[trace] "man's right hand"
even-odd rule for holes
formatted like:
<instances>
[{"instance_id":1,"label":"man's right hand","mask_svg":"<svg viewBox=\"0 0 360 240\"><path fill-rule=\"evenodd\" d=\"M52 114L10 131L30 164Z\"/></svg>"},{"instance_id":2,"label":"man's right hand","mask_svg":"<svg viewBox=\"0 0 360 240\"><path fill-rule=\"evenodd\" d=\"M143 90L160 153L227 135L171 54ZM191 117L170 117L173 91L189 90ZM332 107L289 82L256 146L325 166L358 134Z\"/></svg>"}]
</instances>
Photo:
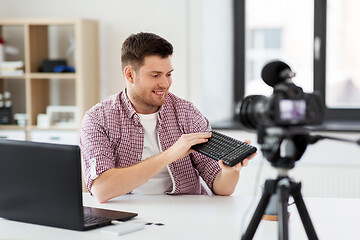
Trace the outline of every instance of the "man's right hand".
<instances>
[{"instance_id":1,"label":"man's right hand","mask_svg":"<svg viewBox=\"0 0 360 240\"><path fill-rule=\"evenodd\" d=\"M164 151L168 153L170 157L169 162L170 163L177 160L182 158L191 153L195 151L190 148L193 146L197 144L203 143L208 141L208 138L212 137L210 132L200 132L202 133L183 134L170 148Z\"/></svg>"}]
</instances>

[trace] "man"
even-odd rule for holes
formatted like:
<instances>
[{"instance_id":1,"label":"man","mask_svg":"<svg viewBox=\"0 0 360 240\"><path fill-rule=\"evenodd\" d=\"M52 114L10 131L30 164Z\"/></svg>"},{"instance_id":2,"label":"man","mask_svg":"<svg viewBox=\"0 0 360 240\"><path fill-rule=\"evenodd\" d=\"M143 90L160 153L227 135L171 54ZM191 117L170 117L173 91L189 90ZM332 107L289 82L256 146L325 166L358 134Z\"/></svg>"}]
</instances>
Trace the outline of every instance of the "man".
<instances>
[{"instance_id":1,"label":"man","mask_svg":"<svg viewBox=\"0 0 360 240\"><path fill-rule=\"evenodd\" d=\"M239 164L231 168L224 165L221 161L217 162L190 149L194 145L206 142L211 135L209 122L191 103L175 96L169 92L172 81L171 75L173 71L172 60L173 46L166 40L152 33L138 33L127 38L122 47L122 67L126 82L125 90L108 98L96 105L86 113L83 122L80 145L83 159L84 176L89 191L99 202L104 202L110 199L127 193L148 194L208 194L201 184L199 175L213 193L220 195L232 195L239 178L239 172L243 165ZM242 164L246 165L249 159L245 159Z\"/></svg>"}]
</instances>

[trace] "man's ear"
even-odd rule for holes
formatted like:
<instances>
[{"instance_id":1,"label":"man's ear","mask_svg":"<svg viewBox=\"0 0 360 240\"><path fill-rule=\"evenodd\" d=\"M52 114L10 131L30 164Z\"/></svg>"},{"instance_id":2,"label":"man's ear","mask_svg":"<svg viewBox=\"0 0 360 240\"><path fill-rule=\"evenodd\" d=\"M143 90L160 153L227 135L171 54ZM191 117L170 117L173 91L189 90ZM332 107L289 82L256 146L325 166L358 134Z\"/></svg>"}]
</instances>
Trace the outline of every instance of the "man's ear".
<instances>
[{"instance_id":1,"label":"man's ear","mask_svg":"<svg viewBox=\"0 0 360 240\"><path fill-rule=\"evenodd\" d=\"M133 68L130 66L126 66L124 69L124 75L127 81L132 84L134 83L134 76L135 72Z\"/></svg>"}]
</instances>

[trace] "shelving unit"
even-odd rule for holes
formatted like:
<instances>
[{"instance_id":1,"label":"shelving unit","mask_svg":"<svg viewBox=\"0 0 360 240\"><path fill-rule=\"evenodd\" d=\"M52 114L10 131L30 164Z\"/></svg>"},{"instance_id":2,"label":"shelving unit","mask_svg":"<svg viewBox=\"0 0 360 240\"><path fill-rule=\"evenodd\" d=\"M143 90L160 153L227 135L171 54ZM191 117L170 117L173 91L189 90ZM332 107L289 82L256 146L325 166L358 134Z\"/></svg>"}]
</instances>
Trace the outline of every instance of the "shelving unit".
<instances>
[{"instance_id":1,"label":"shelving unit","mask_svg":"<svg viewBox=\"0 0 360 240\"><path fill-rule=\"evenodd\" d=\"M77 144L82 117L85 112L99 101L99 64L98 41L98 24L96 20L80 19L0 19L0 35L4 40L6 44L13 45L20 50L19 54L11 56L6 55L6 60L13 61L24 61L24 74L20 76L0 76L0 92L10 91L13 97L12 117L17 113L25 113L28 117L26 126L17 126L13 118L11 125L0 125L0 137L8 137L1 135L5 132L14 131L25 131L25 140L42 139L35 137L39 132L48 138L44 137L42 141ZM72 128L52 126L48 128L39 128L37 124L38 114L45 114L48 105L76 106L77 121ZM39 71L44 59L62 59L69 58L68 64L75 67L75 73L44 73ZM73 132L73 141L69 139L62 141L61 136L68 132ZM75 49L70 55L66 55L67 50L71 47ZM49 136L57 133L60 136Z\"/></svg>"}]
</instances>

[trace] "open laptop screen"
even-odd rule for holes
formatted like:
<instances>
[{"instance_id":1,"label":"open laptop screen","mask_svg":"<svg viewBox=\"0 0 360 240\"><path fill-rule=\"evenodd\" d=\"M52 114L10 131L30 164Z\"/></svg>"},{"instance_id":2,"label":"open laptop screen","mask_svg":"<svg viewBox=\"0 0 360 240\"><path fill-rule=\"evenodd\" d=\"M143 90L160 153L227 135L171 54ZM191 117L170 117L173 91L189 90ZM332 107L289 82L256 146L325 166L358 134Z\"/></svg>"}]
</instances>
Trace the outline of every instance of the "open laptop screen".
<instances>
[{"instance_id":1,"label":"open laptop screen","mask_svg":"<svg viewBox=\"0 0 360 240\"><path fill-rule=\"evenodd\" d=\"M82 203L80 151L79 146L41 143L22 141L0 140L0 216L6 218L20 221L67 228L80 228L83 226Z\"/></svg>"},{"instance_id":2,"label":"open laptop screen","mask_svg":"<svg viewBox=\"0 0 360 240\"><path fill-rule=\"evenodd\" d=\"M0 140L0 217L19 221L77 230L85 230L84 221L84 213L82 199L81 168L81 160L79 147L75 145L67 145L8 140ZM112 219L126 220L132 218L138 214L132 213L117 211L116 217ZM113 220L109 219L108 224Z\"/></svg>"}]
</instances>

